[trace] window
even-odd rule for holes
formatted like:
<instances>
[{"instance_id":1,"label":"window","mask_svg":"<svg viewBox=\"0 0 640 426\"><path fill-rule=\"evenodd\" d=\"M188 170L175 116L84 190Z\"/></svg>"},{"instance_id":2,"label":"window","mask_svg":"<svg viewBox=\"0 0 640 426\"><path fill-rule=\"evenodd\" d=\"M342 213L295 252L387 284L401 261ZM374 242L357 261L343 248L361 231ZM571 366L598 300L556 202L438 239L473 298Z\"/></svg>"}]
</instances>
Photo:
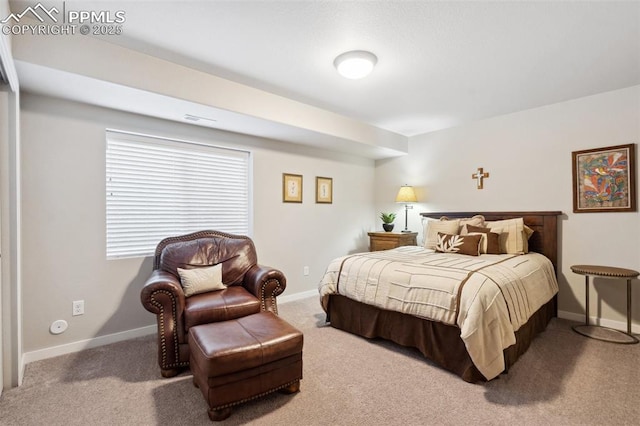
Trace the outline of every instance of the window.
<instances>
[{"instance_id":1,"label":"window","mask_svg":"<svg viewBox=\"0 0 640 426\"><path fill-rule=\"evenodd\" d=\"M250 230L250 152L214 147L202 144L107 130L106 167L106 237L107 258L114 258L152 255L158 242L163 238L202 230L211 229L235 234L248 235Z\"/></svg>"}]
</instances>

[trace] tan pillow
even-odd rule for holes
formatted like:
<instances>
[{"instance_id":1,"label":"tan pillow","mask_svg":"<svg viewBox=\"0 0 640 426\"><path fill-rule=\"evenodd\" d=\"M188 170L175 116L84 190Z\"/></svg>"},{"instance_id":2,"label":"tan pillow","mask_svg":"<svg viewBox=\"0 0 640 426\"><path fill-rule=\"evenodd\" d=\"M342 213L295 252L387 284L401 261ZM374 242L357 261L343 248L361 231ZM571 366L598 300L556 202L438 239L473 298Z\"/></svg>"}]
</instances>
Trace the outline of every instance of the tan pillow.
<instances>
[{"instance_id":1,"label":"tan pillow","mask_svg":"<svg viewBox=\"0 0 640 426\"><path fill-rule=\"evenodd\" d=\"M460 221L459 222L461 228L459 234L462 235L466 235L461 231L464 229L465 225L469 225L481 227L484 226L485 220L484 216L480 215L475 215L474 217L468 218L456 219ZM452 220L445 216L442 216L439 220Z\"/></svg>"},{"instance_id":2,"label":"tan pillow","mask_svg":"<svg viewBox=\"0 0 640 426\"><path fill-rule=\"evenodd\" d=\"M528 241L531 237L535 231L526 225L524 225L524 235L525 233L523 240L524 249L524 253L528 253L529 251L529 246Z\"/></svg>"},{"instance_id":3,"label":"tan pillow","mask_svg":"<svg viewBox=\"0 0 640 426\"><path fill-rule=\"evenodd\" d=\"M463 227L466 231L466 235L481 234L485 237L480 241L480 252L488 254L500 254L500 233L491 232L491 229L489 228L478 227L470 225L466 225Z\"/></svg>"},{"instance_id":4,"label":"tan pillow","mask_svg":"<svg viewBox=\"0 0 640 426\"><path fill-rule=\"evenodd\" d=\"M478 256L480 253L480 242L482 238L482 234L468 235L464 236L458 235L450 235L438 232L436 248L435 249L437 252L462 254L474 256Z\"/></svg>"},{"instance_id":5,"label":"tan pillow","mask_svg":"<svg viewBox=\"0 0 640 426\"><path fill-rule=\"evenodd\" d=\"M187 269L177 268L181 281L185 296L186 297L205 292L221 290L226 288L222 281L222 263L216 265L207 267L202 267L191 269Z\"/></svg>"},{"instance_id":6,"label":"tan pillow","mask_svg":"<svg viewBox=\"0 0 640 426\"><path fill-rule=\"evenodd\" d=\"M459 230L459 220L443 220L439 221L435 220L431 220L426 222L426 228L424 234L424 241L425 239L424 247L428 249L435 249L436 244L438 239L438 232L441 232L445 234L457 235Z\"/></svg>"},{"instance_id":7,"label":"tan pillow","mask_svg":"<svg viewBox=\"0 0 640 426\"><path fill-rule=\"evenodd\" d=\"M532 236L535 231L526 225L523 226L526 237L528 239Z\"/></svg>"},{"instance_id":8,"label":"tan pillow","mask_svg":"<svg viewBox=\"0 0 640 426\"><path fill-rule=\"evenodd\" d=\"M514 218L505 220L485 222L485 226L491 229L491 232L500 233L500 250L502 253L515 254L525 253L524 239L524 223L523 218Z\"/></svg>"}]
</instances>

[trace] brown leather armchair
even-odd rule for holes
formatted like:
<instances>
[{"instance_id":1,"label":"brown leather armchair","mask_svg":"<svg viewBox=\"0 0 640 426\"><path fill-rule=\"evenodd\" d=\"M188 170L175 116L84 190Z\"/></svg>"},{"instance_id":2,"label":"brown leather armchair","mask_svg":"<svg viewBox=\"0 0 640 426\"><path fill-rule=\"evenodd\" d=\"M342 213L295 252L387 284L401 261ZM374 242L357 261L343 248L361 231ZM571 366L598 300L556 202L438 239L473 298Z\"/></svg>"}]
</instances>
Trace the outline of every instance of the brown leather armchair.
<instances>
[{"instance_id":1,"label":"brown leather armchair","mask_svg":"<svg viewBox=\"0 0 640 426\"><path fill-rule=\"evenodd\" d=\"M186 235L166 238L159 243L155 252L154 269L141 291L141 300L144 307L157 316L158 334L158 360L163 377L177 376L181 369L189 366L188 328L201 324L230 320L264 311L270 311L277 314L276 296L282 293L286 286L286 279L281 271L257 264L256 248L249 237L228 234L215 231L202 231ZM185 297L176 268L189 269L222 263L222 276L226 289L198 294Z\"/></svg>"}]
</instances>

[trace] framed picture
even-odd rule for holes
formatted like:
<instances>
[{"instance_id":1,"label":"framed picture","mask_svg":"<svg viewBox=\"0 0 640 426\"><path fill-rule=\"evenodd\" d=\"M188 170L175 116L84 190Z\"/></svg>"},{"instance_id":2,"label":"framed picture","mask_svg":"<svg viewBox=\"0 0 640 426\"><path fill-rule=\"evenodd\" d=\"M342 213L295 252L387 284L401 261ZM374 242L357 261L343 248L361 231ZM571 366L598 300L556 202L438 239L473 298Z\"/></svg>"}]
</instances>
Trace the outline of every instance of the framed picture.
<instances>
[{"instance_id":1,"label":"framed picture","mask_svg":"<svg viewBox=\"0 0 640 426\"><path fill-rule=\"evenodd\" d=\"M316 203L332 203L332 178L322 177L316 177Z\"/></svg>"},{"instance_id":2,"label":"framed picture","mask_svg":"<svg viewBox=\"0 0 640 426\"><path fill-rule=\"evenodd\" d=\"M636 211L636 189L635 144L630 144L572 152L573 182L573 209L574 213L591 212L631 212Z\"/></svg>"},{"instance_id":3,"label":"framed picture","mask_svg":"<svg viewBox=\"0 0 640 426\"><path fill-rule=\"evenodd\" d=\"M302 203L303 183L303 175L291 174L283 173L283 202Z\"/></svg>"}]
</instances>

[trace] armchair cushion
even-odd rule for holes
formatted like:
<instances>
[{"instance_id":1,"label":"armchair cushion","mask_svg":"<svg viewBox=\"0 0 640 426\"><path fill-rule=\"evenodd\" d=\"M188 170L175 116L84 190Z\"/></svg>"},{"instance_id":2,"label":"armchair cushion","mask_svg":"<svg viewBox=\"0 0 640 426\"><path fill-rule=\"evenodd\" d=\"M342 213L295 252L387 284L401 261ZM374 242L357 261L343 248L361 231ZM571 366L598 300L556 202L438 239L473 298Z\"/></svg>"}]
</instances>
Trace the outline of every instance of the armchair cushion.
<instances>
[{"instance_id":1,"label":"armchair cushion","mask_svg":"<svg viewBox=\"0 0 640 426\"><path fill-rule=\"evenodd\" d=\"M260 301L242 286L232 286L223 290L198 294L187 298L185 302L185 331L192 327L197 325L230 320L260 312Z\"/></svg>"}]
</instances>

